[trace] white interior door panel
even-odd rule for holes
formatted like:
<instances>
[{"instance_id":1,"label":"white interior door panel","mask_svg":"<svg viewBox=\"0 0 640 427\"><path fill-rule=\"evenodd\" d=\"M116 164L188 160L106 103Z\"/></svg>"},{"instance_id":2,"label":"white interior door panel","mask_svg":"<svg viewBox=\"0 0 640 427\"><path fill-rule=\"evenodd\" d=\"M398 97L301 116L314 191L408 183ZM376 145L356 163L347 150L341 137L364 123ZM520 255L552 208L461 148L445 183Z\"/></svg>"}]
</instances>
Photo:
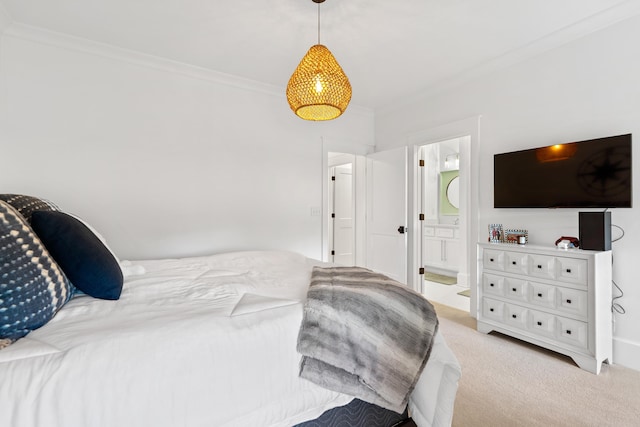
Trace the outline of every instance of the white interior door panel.
<instances>
[{"instance_id":1,"label":"white interior door panel","mask_svg":"<svg viewBox=\"0 0 640 427\"><path fill-rule=\"evenodd\" d=\"M407 235L405 231L407 223L407 147L400 148L371 154L367 156L367 267L380 272L403 283L407 282Z\"/></svg>"}]
</instances>

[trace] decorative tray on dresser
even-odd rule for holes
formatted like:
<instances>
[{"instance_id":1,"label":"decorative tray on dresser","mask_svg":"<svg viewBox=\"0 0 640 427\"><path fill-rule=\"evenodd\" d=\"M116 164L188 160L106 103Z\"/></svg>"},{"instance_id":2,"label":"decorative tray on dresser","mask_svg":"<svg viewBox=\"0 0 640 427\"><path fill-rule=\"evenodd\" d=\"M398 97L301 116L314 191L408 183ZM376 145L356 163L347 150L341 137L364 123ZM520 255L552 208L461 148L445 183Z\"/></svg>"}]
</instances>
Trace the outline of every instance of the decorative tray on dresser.
<instances>
[{"instance_id":1,"label":"decorative tray on dresser","mask_svg":"<svg viewBox=\"0 0 640 427\"><path fill-rule=\"evenodd\" d=\"M566 250L542 246L489 243L480 245L481 271L479 276L478 297L479 305L477 329L484 333L496 331L569 356L583 369L598 374L604 361L612 362L612 264L611 251L590 251L575 249Z\"/></svg>"}]
</instances>

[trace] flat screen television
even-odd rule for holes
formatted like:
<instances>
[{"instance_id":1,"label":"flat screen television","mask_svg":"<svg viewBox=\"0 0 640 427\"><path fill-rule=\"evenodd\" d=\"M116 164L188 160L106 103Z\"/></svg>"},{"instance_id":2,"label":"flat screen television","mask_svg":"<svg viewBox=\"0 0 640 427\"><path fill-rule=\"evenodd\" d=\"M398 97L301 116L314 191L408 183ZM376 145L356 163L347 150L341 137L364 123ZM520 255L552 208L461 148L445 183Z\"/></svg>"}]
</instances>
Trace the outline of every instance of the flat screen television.
<instances>
[{"instance_id":1,"label":"flat screen television","mask_svg":"<svg viewBox=\"0 0 640 427\"><path fill-rule=\"evenodd\" d=\"M632 134L609 137L498 154L494 155L494 208L632 208Z\"/></svg>"}]
</instances>

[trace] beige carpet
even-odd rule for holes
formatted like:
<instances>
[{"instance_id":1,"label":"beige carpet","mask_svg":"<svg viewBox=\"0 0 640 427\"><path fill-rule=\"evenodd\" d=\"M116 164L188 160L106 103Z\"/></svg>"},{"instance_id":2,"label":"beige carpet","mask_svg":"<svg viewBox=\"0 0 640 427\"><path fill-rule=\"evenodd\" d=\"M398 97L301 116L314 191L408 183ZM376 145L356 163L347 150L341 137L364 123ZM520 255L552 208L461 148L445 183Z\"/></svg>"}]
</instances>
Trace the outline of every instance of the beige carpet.
<instances>
[{"instance_id":1,"label":"beige carpet","mask_svg":"<svg viewBox=\"0 0 640 427\"><path fill-rule=\"evenodd\" d=\"M560 427L587 426L602 427L606 426L625 427L640 426L640 372L614 365L603 365L600 375L594 375L577 367L570 358L497 333L483 334L475 330L475 321L468 313L449 307L434 303L440 320L440 330L462 366L462 375L454 408L453 426L475 427L530 426Z\"/></svg>"}]
</instances>

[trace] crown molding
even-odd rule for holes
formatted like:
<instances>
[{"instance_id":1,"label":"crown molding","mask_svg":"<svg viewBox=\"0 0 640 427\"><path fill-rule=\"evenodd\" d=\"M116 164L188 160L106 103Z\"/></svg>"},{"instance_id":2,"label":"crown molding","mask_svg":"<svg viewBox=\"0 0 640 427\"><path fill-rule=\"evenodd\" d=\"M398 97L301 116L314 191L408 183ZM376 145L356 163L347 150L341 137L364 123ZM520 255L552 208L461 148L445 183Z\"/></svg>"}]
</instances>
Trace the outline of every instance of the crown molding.
<instances>
[{"instance_id":1,"label":"crown molding","mask_svg":"<svg viewBox=\"0 0 640 427\"><path fill-rule=\"evenodd\" d=\"M19 23L14 23L5 30L5 35L38 43L98 56L166 72L185 76L243 90L260 93L285 99L285 89L280 87L204 68L172 60L87 39ZM373 109L356 106L350 106L349 110L357 114L374 116Z\"/></svg>"},{"instance_id":2,"label":"crown molding","mask_svg":"<svg viewBox=\"0 0 640 427\"><path fill-rule=\"evenodd\" d=\"M12 37L65 49L116 60L171 73L184 75L193 78L218 83L223 85L275 95L282 95L282 89L275 86L188 64L111 45L41 28L19 23L15 23L6 30L6 35Z\"/></svg>"},{"instance_id":3,"label":"crown molding","mask_svg":"<svg viewBox=\"0 0 640 427\"><path fill-rule=\"evenodd\" d=\"M636 0L628 0L617 5L572 24L534 41L522 47L513 50L452 77L445 79L395 103L376 110L377 114L383 114L390 113L426 97L433 96L444 91L458 87L468 82L490 73L515 65L584 37L628 19L640 15L640 2Z\"/></svg>"}]
</instances>

